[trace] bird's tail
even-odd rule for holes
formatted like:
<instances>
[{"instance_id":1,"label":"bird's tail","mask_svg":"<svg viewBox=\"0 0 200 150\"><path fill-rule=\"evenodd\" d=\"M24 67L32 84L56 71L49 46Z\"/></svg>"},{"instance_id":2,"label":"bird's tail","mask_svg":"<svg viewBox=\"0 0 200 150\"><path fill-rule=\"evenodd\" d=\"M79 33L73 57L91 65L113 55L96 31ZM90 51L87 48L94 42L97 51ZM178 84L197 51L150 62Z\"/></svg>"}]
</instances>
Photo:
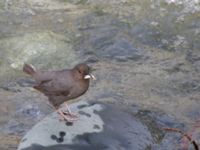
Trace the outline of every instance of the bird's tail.
<instances>
[{"instance_id":1,"label":"bird's tail","mask_svg":"<svg viewBox=\"0 0 200 150\"><path fill-rule=\"evenodd\" d=\"M33 75L35 72L36 74L36 69L31 65L27 64L24 64L23 68L23 72L28 73L26 74Z\"/></svg>"}]
</instances>

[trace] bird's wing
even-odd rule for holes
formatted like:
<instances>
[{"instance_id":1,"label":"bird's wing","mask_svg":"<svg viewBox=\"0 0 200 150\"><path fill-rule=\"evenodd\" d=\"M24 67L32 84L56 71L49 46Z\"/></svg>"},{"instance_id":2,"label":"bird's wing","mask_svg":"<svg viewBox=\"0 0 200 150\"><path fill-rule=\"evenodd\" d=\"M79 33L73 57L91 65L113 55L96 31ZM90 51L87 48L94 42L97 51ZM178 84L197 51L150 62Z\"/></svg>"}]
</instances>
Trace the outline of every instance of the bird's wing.
<instances>
[{"instance_id":1,"label":"bird's wing","mask_svg":"<svg viewBox=\"0 0 200 150\"><path fill-rule=\"evenodd\" d=\"M68 99L69 96L70 98L70 89L66 90L59 88L59 86L53 84L56 84L52 81L54 80L46 80L35 86L33 87L38 90L48 97L50 103L57 109L62 103Z\"/></svg>"},{"instance_id":2,"label":"bird's wing","mask_svg":"<svg viewBox=\"0 0 200 150\"><path fill-rule=\"evenodd\" d=\"M63 96L67 97L69 95L70 87L66 86L67 85L63 86L62 83L58 82L56 82L56 78L52 78L52 79L43 80L38 83L38 84L34 86L34 88L45 94L45 95L49 97L50 96Z\"/></svg>"},{"instance_id":3,"label":"bird's wing","mask_svg":"<svg viewBox=\"0 0 200 150\"><path fill-rule=\"evenodd\" d=\"M69 90L59 89L53 87L47 84L43 85L45 84L42 84L34 86L34 88L45 94L47 96L53 95L56 96L68 96L69 94Z\"/></svg>"}]
</instances>

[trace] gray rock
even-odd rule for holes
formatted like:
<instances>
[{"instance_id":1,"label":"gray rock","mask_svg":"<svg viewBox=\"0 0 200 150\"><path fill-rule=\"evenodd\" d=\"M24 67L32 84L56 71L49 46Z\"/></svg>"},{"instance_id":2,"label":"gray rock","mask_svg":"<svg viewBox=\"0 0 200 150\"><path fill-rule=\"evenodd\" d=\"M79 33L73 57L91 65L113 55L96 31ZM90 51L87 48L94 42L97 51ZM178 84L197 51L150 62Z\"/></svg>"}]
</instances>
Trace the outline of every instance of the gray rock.
<instances>
[{"instance_id":1,"label":"gray rock","mask_svg":"<svg viewBox=\"0 0 200 150\"><path fill-rule=\"evenodd\" d=\"M63 23L64 21L64 20L60 18L60 20L59 18L57 22L59 23Z\"/></svg>"},{"instance_id":2,"label":"gray rock","mask_svg":"<svg viewBox=\"0 0 200 150\"><path fill-rule=\"evenodd\" d=\"M85 149L90 150L94 149L101 150L114 150L118 149L131 150L142 150L146 148L150 145L152 145L153 141L151 134L146 125L140 122L139 120L128 113L109 105L101 104L90 104L83 102L79 102L70 106L73 111L79 111L80 119L72 124L60 121L58 115L54 113L40 122L27 133L23 138L19 146L18 150L36 150L40 149L45 150L55 149L58 150L65 149L74 150Z\"/></svg>"},{"instance_id":3,"label":"gray rock","mask_svg":"<svg viewBox=\"0 0 200 150\"><path fill-rule=\"evenodd\" d=\"M142 50L137 49L134 45L133 42L129 36L130 35L127 35L126 31L129 27L124 23L123 23L116 19L111 17L112 16L108 15L101 16L89 14L81 18L77 21L77 25L78 27L81 31L83 36L80 39L80 41L81 47L76 48L81 51L82 51L83 48L85 50L85 54L90 56L91 57L95 56L103 60L107 59L111 59L116 60L121 62L125 62L129 60L133 60L135 61L140 59L143 55Z\"/></svg>"},{"instance_id":4,"label":"gray rock","mask_svg":"<svg viewBox=\"0 0 200 150\"><path fill-rule=\"evenodd\" d=\"M34 16L36 15L36 12L31 9L29 9L28 8L27 13Z\"/></svg>"}]
</instances>

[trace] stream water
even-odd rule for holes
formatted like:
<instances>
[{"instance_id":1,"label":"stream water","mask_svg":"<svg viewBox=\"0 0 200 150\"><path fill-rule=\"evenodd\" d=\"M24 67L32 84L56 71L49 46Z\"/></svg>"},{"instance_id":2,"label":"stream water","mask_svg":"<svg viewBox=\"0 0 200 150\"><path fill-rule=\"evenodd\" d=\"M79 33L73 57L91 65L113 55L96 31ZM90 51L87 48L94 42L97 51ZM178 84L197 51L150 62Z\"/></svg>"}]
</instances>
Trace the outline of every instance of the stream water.
<instances>
[{"instance_id":1,"label":"stream water","mask_svg":"<svg viewBox=\"0 0 200 150\"><path fill-rule=\"evenodd\" d=\"M92 83L89 90L83 97L78 98L87 101L96 101L116 104L117 105L132 105L143 111L157 112L159 114L166 114L160 116L157 121L169 122L169 118L176 120L177 126L183 125L189 128L190 124L200 117L200 44L200 0L101 0L97 1L93 0L1 0L0 5L0 104L0 145L1 149L16 149L18 138L25 134L26 131L52 111L46 103L46 97L31 88L33 81L22 72L22 66L24 62L33 64L36 68L50 70L54 69L69 68L80 62L86 62L91 66L94 73L97 77L97 81Z\"/></svg>"}]
</instances>

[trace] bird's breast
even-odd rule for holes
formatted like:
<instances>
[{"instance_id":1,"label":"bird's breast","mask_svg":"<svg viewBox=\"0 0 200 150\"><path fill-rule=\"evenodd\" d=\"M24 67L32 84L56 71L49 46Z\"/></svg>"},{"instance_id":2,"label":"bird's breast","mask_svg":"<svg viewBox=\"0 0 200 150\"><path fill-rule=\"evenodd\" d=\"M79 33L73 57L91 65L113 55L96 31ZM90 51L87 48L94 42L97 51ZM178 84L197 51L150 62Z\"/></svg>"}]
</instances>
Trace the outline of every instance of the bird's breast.
<instances>
[{"instance_id":1,"label":"bird's breast","mask_svg":"<svg viewBox=\"0 0 200 150\"><path fill-rule=\"evenodd\" d=\"M76 81L76 85L75 83L70 93L70 96L72 99L80 96L84 94L88 89L89 85L89 81L85 82L84 81L80 82L81 81L77 82Z\"/></svg>"}]
</instances>

